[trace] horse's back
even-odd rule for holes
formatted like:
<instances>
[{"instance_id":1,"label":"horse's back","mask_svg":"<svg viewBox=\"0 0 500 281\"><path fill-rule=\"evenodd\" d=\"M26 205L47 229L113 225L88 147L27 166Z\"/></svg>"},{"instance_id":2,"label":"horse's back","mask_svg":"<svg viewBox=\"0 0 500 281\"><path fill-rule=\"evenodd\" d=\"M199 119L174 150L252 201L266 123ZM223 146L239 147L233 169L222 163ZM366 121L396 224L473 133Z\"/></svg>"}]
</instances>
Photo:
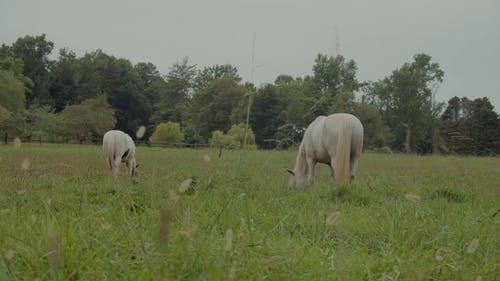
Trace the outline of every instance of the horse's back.
<instances>
[{"instance_id":1,"label":"horse's back","mask_svg":"<svg viewBox=\"0 0 500 281\"><path fill-rule=\"evenodd\" d=\"M104 134L103 139L103 148L106 155L122 155L125 151L129 150L133 154L135 151L135 145L133 141L129 135L121 131L117 130L110 130Z\"/></svg>"}]
</instances>

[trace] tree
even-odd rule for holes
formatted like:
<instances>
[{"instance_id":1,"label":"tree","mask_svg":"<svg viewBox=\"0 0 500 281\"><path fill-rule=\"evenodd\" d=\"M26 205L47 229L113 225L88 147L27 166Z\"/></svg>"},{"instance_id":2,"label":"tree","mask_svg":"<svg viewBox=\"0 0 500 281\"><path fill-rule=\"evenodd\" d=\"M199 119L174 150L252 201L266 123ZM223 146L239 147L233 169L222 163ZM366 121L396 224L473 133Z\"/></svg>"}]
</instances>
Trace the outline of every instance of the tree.
<instances>
[{"instance_id":1,"label":"tree","mask_svg":"<svg viewBox=\"0 0 500 281\"><path fill-rule=\"evenodd\" d=\"M79 104L67 106L62 112L61 116L64 123L64 130L68 136L73 138L81 142L88 141L98 142L108 130L113 129L116 123L115 110L108 104L107 99L104 95L101 94L93 98L88 99Z\"/></svg>"},{"instance_id":2,"label":"tree","mask_svg":"<svg viewBox=\"0 0 500 281\"><path fill-rule=\"evenodd\" d=\"M367 94L364 97L365 100L379 109L382 114L383 120L389 127L394 138L391 144L392 148L398 150L402 150L405 146L408 152L410 150L422 153L427 153L435 151L437 130L439 126L438 118L442 108L442 104L436 103L434 100L435 91L443 79L444 73L437 63L431 63L431 57L425 54L416 54L412 63L406 63L400 68L393 71L391 75L377 82L369 84L366 89Z\"/></svg>"},{"instance_id":3,"label":"tree","mask_svg":"<svg viewBox=\"0 0 500 281\"><path fill-rule=\"evenodd\" d=\"M218 65L206 67L201 71L199 71L194 80L194 89L200 89L204 88L208 86L209 82L226 77L230 77L234 79L239 82L241 78L238 74L237 68L228 64L223 65Z\"/></svg>"},{"instance_id":4,"label":"tree","mask_svg":"<svg viewBox=\"0 0 500 281\"><path fill-rule=\"evenodd\" d=\"M46 105L41 107L33 108L30 112L30 117L28 118L32 120L32 134L34 138L48 140L54 140L58 139L60 141L64 138L65 134L64 130L62 129L65 125L60 114L57 114L50 106Z\"/></svg>"},{"instance_id":5,"label":"tree","mask_svg":"<svg viewBox=\"0 0 500 281\"><path fill-rule=\"evenodd\" d=\"M50 77L49 88L51 100L52 101L50 105L54 108L55 112L60 112L68 105L76 104L81 102L88 97L83 95L83 97L78 95L82 75L80 72L80 62L77 58L75 53L66 49L60 49L58 59L52 63L50 70Z\"/></svg>"},{"instance_id":6,"label":"tree","mask_svg":"<svg viewBox=\"0 0 500 281\"><path fill-rule=\"evenodd\" d=\"M315 61L313 68L314 75L312 78L314 85L319 94L318 98L312 110L314 116L325 115L340 112L348 112L353 110L352 105L354 102L354 92L361 86L357 80L356 75L357 68L356 63L352 60L346 62L344 57L339 55L335 57L329 57L325 55L319 54Z\"/></svg>"},{"instance_id":7,"label":"tree","mask_svg":"<svg viewBox=\"0 0 500 281\"><path fill-rule=\"evenodd\" d=\"M137 63L134 67L139 76L141 81L140 86L141 91L143 91L144 95L149 102L151 107L155 105L159 102L162 95L166 90L167 84L166 82L159 72L154 64L150 63Z\"/></svg>"},{"instance_id":8,"label":"tree","mask_svg":"<svg viewBox=\"0 0 500 281\"><path fill-rule=\"evenodd\" d=\"M172 122L168 122L166 123L161 123L157 125L156 129L150 139L153 142L163 142L172 144L176 144L181 143L184 139L184 134L181 132L179 123Z\"/></svg>"},{"instance_id":9,"label":"tree","mask_svg":"<svg viewBox=\"0 0 500 281\"><path fill-rule=\"evenodd\" d=\"M257 94L255 97L252 107L252 112L250 120L251 128L253 128L255 132L255 140L260 148L272 148L276 146L275 142L271 142L275 139L275 134L278 127L283 125L286 121L281 114L286 109L287 101L285 98L280 96L275 85L268 84L258 90Z\"/></svg>"},{"instance_id":10,"label":"tree","mask_svg":"<svg viewBox=\"0 0 500 281\"><path fill-rule=\"evenodd\" d=\"M166 86L162 92L158 102L154 106L154 112L151 119L152 119L153 123L158 123L166 121L170 121L177 122L182 124L184 118L183 114L187 111L189 105L189 101L193 93L193 85L196 72L196 66L189 64L188 58L184 58L180 62L176 62L170 69L169 73L166 76Z\"/></svg>"},{"instance_id":11,"label":"tree","mask_svg":"<svg viewBox=\"0 0 500 281\"><path fill-rule=\"evenodd\" d=\"M329 57L326 55L318 54L313 67L314 76L313 77L314 83L321 94L330 93L336 93L342 91L348 91L353 92L359 88L359 83L356 78L356 74L357 68L356 63L352 60L346 62L344 56Z\"/></svg>"},{"instance_id":12,"label":"tree","mask_svg":"<svg viewBox=\"0 0 500 281\"><path fill-rule=\"evenodd\" d=\"M353 113L360 120L363 125L364 131L364 148L367 149L382 148L389 144L391 140L391 136L389 128L383 123L382 117L379 111L375 106L365 103L361 102L356 104Z\"/></svg>"},{"instance_id":13,"label":"tree","mask_svg":"<svg viewBox=\"0 0 500 281\"><path fill-rule=\"evenodd\" d=\"M232 77L225 77L220 79L212 81L207 87L200 90L194 94L188 114L189 125L197 131L199 135L207 139L210 137L211 132L216 130L227 131L230 127L232 113L242 101L247 91L246 87L239 85Z\"/></svg>"},{"instance_id":14,"label":"tree","mask_svg":"<svg viewBox=\"0 0 500 281\"><path fill-rule=\"evenodd\" d=\"M0 128L9 133L19 135L25 133L25 123L24 121L25 117L24 102L25 96L23 84L18 80L14 76L11 72L0 70Z\"/></svg>"},{"instance_id":15,"label":"tree","mask_svg":"<svg viewBox=\"0 0 500 281\"><path fill-rule=\"evenodd\" d=\"M448 105L442 116L443 126L443 137L448 149L456 153L463 154L488 155L493 155L500 154L500 116L493 110L493 106L487 97L482 98L478 98L472 101L465 97L462 98L454 97L448 101Z\"/></svg>"},{"instance_id":16,"label":"tree","mask_svg":"<svg viewBox=\"0 0 500 281\"><path fill-rule=\"evenodd\" d=\"M28 77L23 74L24 67L24 63L22 59L13 56L12 52L12 48L4 44L0 48L0 69L11 73L18 81L22 82L25 88L25 91L28 91L33 88L33 81Z\"/></svg>"},{"instance_id":17,"label":"tree","mask_svg":"<svg viewBox=\"0 0 500 281\"><path fill-rule=\"evenodd\" d=\"M20 38L12 45L11 50L14 57L22 59L24 63L24 68L23 73L32 80L34 84L34 88L26 93L26 103L28 106L32 104L40 105L45 104L50 104L50 99L48 83L49 81L49 70L51 62L47 56L51 53L54 46L53 42L47 40L45 34L37 36L27 36Z\"/></svg>"},{"instance_id":18,"label":"tree","mask_svg":"<svg viewBox=\"0 0 500 281\"><path fill-rule=\"evenodd\" d=\"M142 82L140 76L129 61L125 59L119 59L108 55L99 50L85 54L80 60L81 76L76 96L82 100L95 97L98 93L107 96L109 104L116 110L116 128L125 132L130 135L134 135L137 128L142 125L147 125L152 111L146 98L141 90L141 86Z\"/></svg>"}]
</instances>

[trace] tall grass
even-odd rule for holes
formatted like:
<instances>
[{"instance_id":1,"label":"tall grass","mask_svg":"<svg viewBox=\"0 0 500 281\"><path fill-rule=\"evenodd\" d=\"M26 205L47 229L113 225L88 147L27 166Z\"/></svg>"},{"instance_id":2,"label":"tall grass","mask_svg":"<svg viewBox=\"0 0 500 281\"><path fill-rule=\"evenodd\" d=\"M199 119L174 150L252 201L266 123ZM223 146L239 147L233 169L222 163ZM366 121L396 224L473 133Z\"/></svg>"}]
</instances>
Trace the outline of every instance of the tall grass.
<instances>
[{"instance_id":1,"label":"tall grass","mask_svg":"<svg viewBox=\"0 0 500 281\"><path fill-rule=\"evenodd\" d=\"M19 148L0 146L0 280L180 280L479 280L497 280L500 275L499 215L494 215L500 206L500 160L496 158L417 156L363 154L357 178L352 184L332 186L329 182L329 169L319 166L314 187L303 191L292 191L287 187L288 178L285 168L293 167L294 151L224 151L220 159L217 150L168 149L138 147L139 175L132 179L121 175L114 179L107 170L100 147L71 145L23 145Z\"/></svg>"}]
</instances>

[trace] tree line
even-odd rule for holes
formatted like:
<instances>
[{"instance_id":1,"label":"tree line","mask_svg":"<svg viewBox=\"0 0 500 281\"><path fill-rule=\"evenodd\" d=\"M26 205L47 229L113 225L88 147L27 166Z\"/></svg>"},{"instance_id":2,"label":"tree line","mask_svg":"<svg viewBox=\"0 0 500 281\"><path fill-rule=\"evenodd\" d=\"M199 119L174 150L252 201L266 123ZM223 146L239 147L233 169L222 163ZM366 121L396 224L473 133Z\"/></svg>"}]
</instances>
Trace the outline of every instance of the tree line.
<instances>
[{"instance_id":1,"label":"tree line","mask_svg":"<svg viewBox=\"0 0 500 281\"><path fill-rule=\"evenodd\" d=\"M498 155L500 151L500 118L487 97L471 100L466 97L455 97L444 103L435 100L435 95L444 77L444 70L426 54L416 54L411 62L407 62L379 81L358 81L356 62L340 56L316 55L310 76L294 77L285 74L279 75L273 82L258 86L242 80L236 67L226 64L200 67L183 58L171 66L166 74L162 74L153 63L140 62L134 65L127 59L114 57L98 49L80 56L65 48L59 50L57 60L48 59L55 45L43 35L19 37L12 45L3 44L0 49L0 128L6 135L67 141L98 142L106 131L113 128L123 130L135 138L137 128L146 126L145 140L184 142L188 144L235 144L241 147L247 145L264 149L287 148L300 143L304 129L317 116L347 111L357 116L365 126L365 148L371 150L416 152L424 154L436 152L485 155Z\"/></svg>"}]
</instances>

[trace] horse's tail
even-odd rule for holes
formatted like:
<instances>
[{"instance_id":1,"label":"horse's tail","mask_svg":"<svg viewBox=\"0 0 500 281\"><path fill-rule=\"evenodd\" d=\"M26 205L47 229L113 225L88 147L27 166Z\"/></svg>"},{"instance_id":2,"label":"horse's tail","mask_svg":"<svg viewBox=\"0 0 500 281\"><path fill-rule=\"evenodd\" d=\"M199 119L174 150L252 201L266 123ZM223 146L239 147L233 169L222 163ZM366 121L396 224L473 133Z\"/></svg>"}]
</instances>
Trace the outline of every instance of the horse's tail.
<instances>
[{"instance_id":1,"label":"horse's tail","mask_svg":"<svg viewBox=\"0 0 500 281\"><path fill-rule=\"evenodd\" d=\"M351 143L352 141L352 126L348 119L342 119L341 122L341 126L339 132L337 143L335 162L336 160L335 175L335 183L345 183L349 180L350 166Z\"/></svg>"}]
</instances>

